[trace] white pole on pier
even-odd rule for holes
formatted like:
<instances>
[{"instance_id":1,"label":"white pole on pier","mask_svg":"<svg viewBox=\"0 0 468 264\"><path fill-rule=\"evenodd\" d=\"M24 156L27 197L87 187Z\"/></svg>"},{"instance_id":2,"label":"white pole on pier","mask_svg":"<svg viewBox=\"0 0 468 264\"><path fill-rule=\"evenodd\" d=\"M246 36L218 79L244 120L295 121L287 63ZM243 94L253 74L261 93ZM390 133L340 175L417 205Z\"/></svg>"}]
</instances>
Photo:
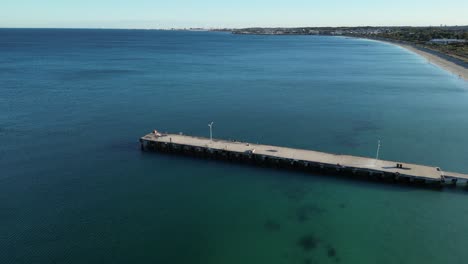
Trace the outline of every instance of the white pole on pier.
<instances>
[{"instance_id":1,"label":"white pole on pier","mask_svg":"<svg viewBox=\"0 0 468 264\"><path fill-rule=\"evenodd\" d=\"M379 153L381 146L381 142L382 141L378 140L378 145L377 147L376 160L380 159L379 158Z\"/></svg>"},{"instance_id":2,"label":"white pole on pier","mask_svg":"<svg viewBox=\"0 0 468 264\"><path fill-rule=\"evenodd\" d=\"M213 122L212 122L209 124L208 125L210 129L210 141L212 141L212 125L215 123Z\"/></svg>"}]
</instances>

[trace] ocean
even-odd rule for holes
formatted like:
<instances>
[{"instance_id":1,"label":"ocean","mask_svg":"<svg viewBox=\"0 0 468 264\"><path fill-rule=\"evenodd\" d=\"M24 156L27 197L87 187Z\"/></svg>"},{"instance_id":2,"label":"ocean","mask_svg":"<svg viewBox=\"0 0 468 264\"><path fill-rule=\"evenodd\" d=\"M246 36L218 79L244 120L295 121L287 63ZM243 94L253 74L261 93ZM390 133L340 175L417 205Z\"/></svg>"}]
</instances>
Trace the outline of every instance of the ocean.
<instances>
[{"instance_id":1,"label":"ocean","mask_svg":"<svg viewBox=\"0 0 468 264\"><path fill-rule=\"evenodd\" d=\"M378 139L382 142L380 158L437 166L448 171L468 172L468 83L431 64L421 57L397 46L376 41L332 36L260 36L210 32L135 30L0 29L0 263L201 263L206 264L311 263L466 263L468 236L468 191L463 188L433 189L279 170L140 151L138 138L155 130L209 137L208 123L213 121L213 137L371 157L375 157Z\"/></svg>"}]
</instances>

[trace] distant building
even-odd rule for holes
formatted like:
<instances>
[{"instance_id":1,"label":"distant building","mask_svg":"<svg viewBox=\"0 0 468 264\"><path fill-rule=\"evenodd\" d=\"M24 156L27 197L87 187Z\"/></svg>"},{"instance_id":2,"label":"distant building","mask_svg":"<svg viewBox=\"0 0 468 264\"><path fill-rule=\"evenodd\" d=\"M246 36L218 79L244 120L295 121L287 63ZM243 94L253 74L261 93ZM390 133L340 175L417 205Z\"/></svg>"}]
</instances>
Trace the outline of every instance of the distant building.
<instances>
[{"instance_id":1,"label":"distant building","mask_svg":"<svg viewBox=\"0 0 468 264\"><path fill-rule=\"evenodd\" d=\"M463 39L447 39L443 38L445 39L433 39L428 42L431 44L442 44L447 45L445 44L460 43L464 43L467 41Z\"/></svg>"}]
</instances>

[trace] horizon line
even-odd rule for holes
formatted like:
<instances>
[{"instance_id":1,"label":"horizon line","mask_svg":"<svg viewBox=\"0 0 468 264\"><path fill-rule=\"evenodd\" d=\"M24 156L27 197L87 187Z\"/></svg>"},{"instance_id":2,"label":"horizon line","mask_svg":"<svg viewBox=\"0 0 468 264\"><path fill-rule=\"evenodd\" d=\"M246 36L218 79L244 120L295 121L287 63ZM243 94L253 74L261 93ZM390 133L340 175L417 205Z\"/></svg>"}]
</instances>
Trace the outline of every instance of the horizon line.
<instances>
[{"instance_id":1,"label":"horizon line","mask_svg":"<svg viewBox=\"0 0 468 264\"><path fill-rule=\"evenodd\" d=\"M464 25L437 25L415 26L394 26L396 25L378 26L365 25L355 26L260 26L238 27L180 27L149 28L139 27L132 28L118 27L1 27L0 25L0 29L90 29L113 30L189 30L194 29L205 30L209 30L226 29L235 30L251 28L315 28L363 28L361 27L380 28L384 27L393 28L427 28L434 27L438 28L451 27L468 27L468 24Z\"/></svg>"}]
</instances>

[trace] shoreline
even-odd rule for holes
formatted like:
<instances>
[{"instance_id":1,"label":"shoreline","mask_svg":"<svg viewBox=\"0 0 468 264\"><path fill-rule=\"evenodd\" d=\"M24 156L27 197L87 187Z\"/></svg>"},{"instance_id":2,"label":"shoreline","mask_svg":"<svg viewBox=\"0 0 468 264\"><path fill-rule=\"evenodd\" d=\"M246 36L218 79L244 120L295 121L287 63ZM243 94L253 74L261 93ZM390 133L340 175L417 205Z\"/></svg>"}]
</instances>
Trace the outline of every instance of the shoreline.
<instances>
[{"instance_id":1,"label":"shoreline","mask_svg":"<svg viewBox=\"0 0 468 264\"><path fill-rule=\"evenodd\" d=\"M455 75L459 78L465 80L463 81L468 81L468 67L465 67L466 63L462 61L455 58L450 57L447 55L439 52L416 46L412 44L408 44L384 39L364 38L367 39L384 42L398 46L410 51L426 59L430 63L438 67Z\"/></svg>"},{"instance_id":2,"label":"shoreline","mask_svg":"<svg viewBox=\"0 0 468 264\"><path fill-rule=\"evenodd\" d=\"M427 60L427 62L438 67L443 70L448 72L454 75L458 78L468 82L468 62L451 56L442 52L419 46L416 44L401 41L377 37L359 36L342 34L341 37L344 37L360 39L364 39L382 42L398 46L418 55L422 57ZM231 34L252 35L286 36L297 35L309 35L307 34L284 34L256 33L250 33L236 32L232 31ZM322 36L319 34L315 34L313 35Z\"/></svg>"}]
</instances>

